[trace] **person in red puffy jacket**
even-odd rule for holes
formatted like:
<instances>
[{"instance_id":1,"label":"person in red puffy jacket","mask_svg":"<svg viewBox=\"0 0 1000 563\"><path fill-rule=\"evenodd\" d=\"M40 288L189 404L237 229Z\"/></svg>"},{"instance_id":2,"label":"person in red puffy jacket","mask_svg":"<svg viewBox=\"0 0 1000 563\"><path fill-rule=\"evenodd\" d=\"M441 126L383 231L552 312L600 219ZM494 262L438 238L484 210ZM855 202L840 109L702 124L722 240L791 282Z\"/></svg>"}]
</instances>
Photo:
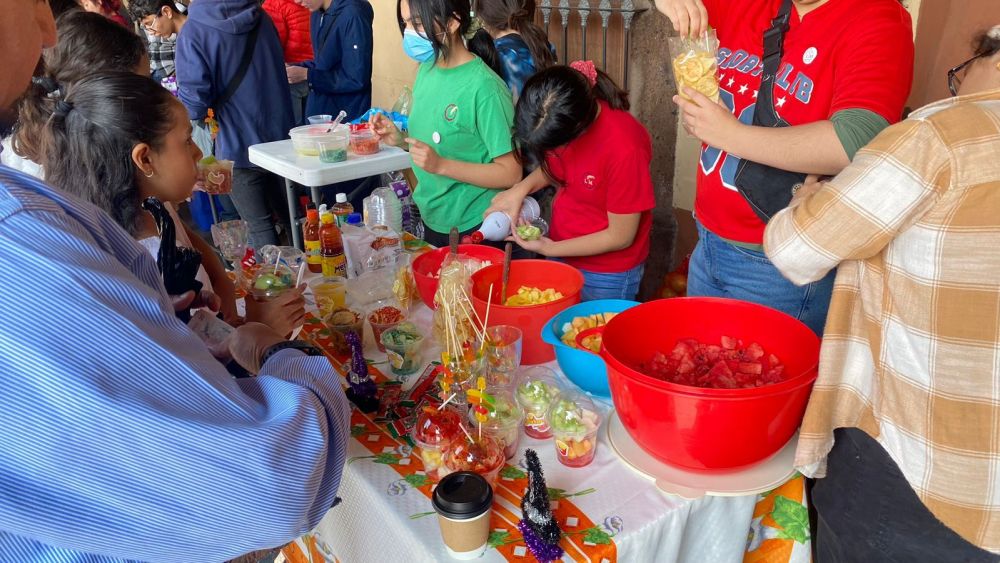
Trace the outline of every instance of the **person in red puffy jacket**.
<instances>
[{"instance_id":1,"label":"person in red puffy jacket","mask_svg":"<svg viewBox=\"0 0 1000 563\"><path fill-rule=\"evenodd\" d=\"M289 65L295 65L314 58L310 32L310 11L293 0L266 0L262 3L264 9L275 23L284 52L285 62ZM303 115L309 90L307 81L303 80L296 83L289 83L292 99L294 117L297 125L303 121Z\"/></svg>"}]
</instances>

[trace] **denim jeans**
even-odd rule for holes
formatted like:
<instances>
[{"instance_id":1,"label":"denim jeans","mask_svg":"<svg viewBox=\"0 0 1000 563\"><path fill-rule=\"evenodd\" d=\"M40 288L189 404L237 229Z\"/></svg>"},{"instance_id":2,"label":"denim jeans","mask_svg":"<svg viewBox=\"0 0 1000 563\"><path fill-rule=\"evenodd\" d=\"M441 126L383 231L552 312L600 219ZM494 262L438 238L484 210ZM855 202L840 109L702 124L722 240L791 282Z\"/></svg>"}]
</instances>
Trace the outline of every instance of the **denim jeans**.
<instances>
[{"instance_id":1,"label":"denim jeans","mask_svg":"<svg viewBox=\"0 0 1000 563\"><path fill-rule=\"evenodd\" d=\"M893 460L877 441L862 431L854 428L835 430L835 442L827 461L827 477L816 480L812 490L812 500L817 512L816 563L924 562L998 562L1000 558L968 542L936 518L919 499Z\"/></svg>"},{"instance_id":2,"label":"denim jeans","mask_svg":"<svg viewBox=\"0 0 1000 563\"><path fill-rule=\"evenodd\" d=\"M584 277L584 284L581 294L581 301L589 301L603 299L616 299L635 300L644 272L644 263L624 272L608 273L603 273L580 270Z\"/></svg>"},{"instance_id":3,"label":"denim jeans","mask_svg":"<svg viewBox=\"0 0 1000 563\"><path fill-rule=\"evenodd\" d=\"M822 336L833 287L835 270L821 280L799 287L787 280L762 252L732 245L706 229L698 222L699 241L691 257L688 278L688 295L732 298L764 305L783 312L803 322L818 335Z\"/></svg>"},{"instance_id":4,"label":"denim jeans","mask_svg":"<svg viewBox=\"0 0 1000 563\"><path fill-rule=\"evenodd\" d=\"M285 193L284 184L280 177L259 168L235 168L233 174L233 186L231 198L239 214L249 225L251 244L258 249L265 245L278 245L279 241L275 226L272 202L277 194L279 198Z\"/></svg>"},{"instance_id":5,"label":"denim jeans","mask_svg":"<svg viewBox=\"0 0 1000 563\"><path fill-rule=\"evenodd\" d=\"M293 115L296 126L303 124L305 118L304 113L309 92L309 88L307 80L299 83L289 85L292 103Z\"/></svg>"}]
</instances>

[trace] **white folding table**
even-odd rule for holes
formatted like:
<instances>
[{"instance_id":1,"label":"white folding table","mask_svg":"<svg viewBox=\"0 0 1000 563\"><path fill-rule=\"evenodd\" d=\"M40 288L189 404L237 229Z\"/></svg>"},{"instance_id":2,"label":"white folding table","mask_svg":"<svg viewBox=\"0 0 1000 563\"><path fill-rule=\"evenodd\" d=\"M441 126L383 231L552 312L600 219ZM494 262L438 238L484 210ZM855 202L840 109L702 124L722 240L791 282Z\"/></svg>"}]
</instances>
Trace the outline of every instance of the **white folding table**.
<instances>
[{"instance_id":1,"label":"white folding table","mask_svg":"<svg viewBox=\"0 0 1000 563\"><path fill-rule=\"evenodd\" d=\"M319 188L328 185L410 168L412 163L407 152L395 147L384 146L378 154L367 156L360 156L349 153L347 161L337 163L325 163L315 156L303 156L294 151L291 139L249 146L249 159L251 163L280 176L285 179L288 206L293 242L296 247L302 248L301 232L295 226L296 204L294 183L310 187L313 202L319 202Z\"/></svg>"}]
</instances>

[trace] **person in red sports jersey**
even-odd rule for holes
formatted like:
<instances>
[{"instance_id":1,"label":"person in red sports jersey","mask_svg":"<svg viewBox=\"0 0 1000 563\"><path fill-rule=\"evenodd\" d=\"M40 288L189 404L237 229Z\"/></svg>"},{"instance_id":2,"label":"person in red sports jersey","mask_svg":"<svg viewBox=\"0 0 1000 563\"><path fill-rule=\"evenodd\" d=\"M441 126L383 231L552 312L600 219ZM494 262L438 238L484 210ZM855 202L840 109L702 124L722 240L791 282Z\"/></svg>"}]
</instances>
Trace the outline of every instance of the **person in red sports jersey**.
<instances>
[{"instance_id":1,"label":"person in red sports jersey","mask_svg":"<svg viewBox=\"0 0 1000 563\"><path fill-rule=\"evenodd\" d=\"M718 61L721 105L691 91L692 102L676 97L685 129L703 142L698 168L695 210L700 238L690 263L688 294L735 298L770 306L797 317L820 335L823 331L835 274L800 288L784 278L763 253L762 240L765 224L735 188L735 175L742 158L786 171L823 176L835 175L848 165L855 153L885 127L899 120L911 86L914 51L911 18L898 0L658 0L657 8L669 17L681 34L700 34L711 25L719 37ZM780 64L771 89L775 111L790 127L770 128L751 125L761 82L764 32L787 1L791 4Z\"/></svg>"}]
</instances>

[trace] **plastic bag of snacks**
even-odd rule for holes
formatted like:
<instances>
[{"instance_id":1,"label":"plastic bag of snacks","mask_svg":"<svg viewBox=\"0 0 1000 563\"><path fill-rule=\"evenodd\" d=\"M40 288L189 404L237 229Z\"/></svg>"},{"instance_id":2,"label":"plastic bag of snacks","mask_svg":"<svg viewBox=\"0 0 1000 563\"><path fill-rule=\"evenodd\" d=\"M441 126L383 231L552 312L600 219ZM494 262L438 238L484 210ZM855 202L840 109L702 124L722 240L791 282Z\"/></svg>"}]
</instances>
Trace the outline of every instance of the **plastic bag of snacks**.
<instances>
[{"instance_id":1,"label":"plastic bag of snacks","mask_svg":"<svg viewBox=\"0 0 1000 563\"><path fill-rule=\"evenodd\" d=\"M395 265L399 256L403 253L401 240L398 234L384 227L368 228L345 224L342 228L342 235L348 267L347 272L349 278L356 278L367 272L389 267Z\"/></svg>"},{"instance_id":2,"label":"plastic bag of snacks","mask_svg":"<svg viewBox=\"0 0 1000 563\"><path fill-rule=\"evenodd\" d=\"M676 37L668 38L670 52L672 57L672 67L677 88L679 95L686 99L690 99L684 92L685 87L693 88L715 102L719 102L719 85L717 73L717 54L719 43L714 29L709 29L698 38Z\"/></svg>"},{"instance_id":3,"label":"plastic bag of snacks","mask_svg":"<svg viewBox=\"0 0 1000 563\"><path fill-rule=\"evenodd\" d=\"M404 311L409 311L414 303L419 302L419 294L414 277L411 265L411 255L407 254L403 254L397 258L395 278L393 282L393 293Z\"/></svg>"}]
</instances>

